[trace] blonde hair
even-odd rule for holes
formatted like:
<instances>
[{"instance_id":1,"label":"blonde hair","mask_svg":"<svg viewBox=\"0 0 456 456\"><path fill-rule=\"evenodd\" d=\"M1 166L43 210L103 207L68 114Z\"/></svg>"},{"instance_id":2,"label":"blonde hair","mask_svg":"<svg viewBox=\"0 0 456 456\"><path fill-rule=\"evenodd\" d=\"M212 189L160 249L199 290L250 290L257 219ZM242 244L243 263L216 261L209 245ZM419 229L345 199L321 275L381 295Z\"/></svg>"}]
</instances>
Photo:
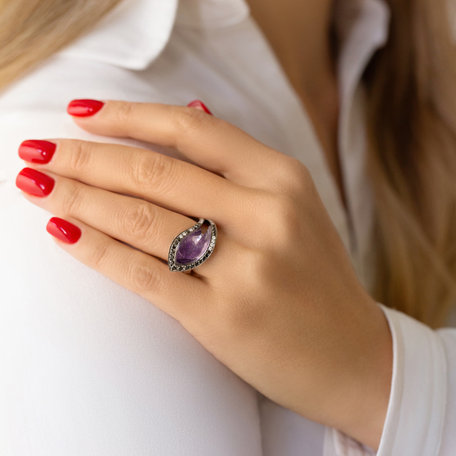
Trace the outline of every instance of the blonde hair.
<instances>
[{"instance_id":1,"label":"blonde hair","mask_svg":"<svg viewBox=\"0 0 456 456\"><path fill-rule=\"evenodd\" d=\"M435 328L443 325L456 303L456 53L446 0L388 0L392 15L389 43L372 61L365 75L368 92L368 117L370 148L368 155L368 171L375 195L375 229L377 262L376 281L372 294L377 300L406 313Z\"/></svg>"},{"instance_id":2,"label":"blonde hair","mask_svg":"<svg viewBox=\"0 0 456 456\"><path fill-rule=\"evenodd\" d=\"M105 14L118 4L122 0L0 0L0 90L44 60L58 50L75 39L97 23Z\"/></svg>"},{"instance_id":3,"label":"blonde hair","mask_svg":"<svg viewBox=\"0 0 456 456\"><path fill-rule=\"evenodd\" d=\"M376 300L406 313L433 327L443 324L456 300L456 140L456 58L445 8L447 0L388 0L392 11L391 35L388 43L374 58L364 76L368 94L368 127L369 133L368 170L375 196L375 243L372 247L376 255L375 284L371 293ZM93 26L121 0L0 0L0 90L11 83Z\"/></svg>"}]
</instances>

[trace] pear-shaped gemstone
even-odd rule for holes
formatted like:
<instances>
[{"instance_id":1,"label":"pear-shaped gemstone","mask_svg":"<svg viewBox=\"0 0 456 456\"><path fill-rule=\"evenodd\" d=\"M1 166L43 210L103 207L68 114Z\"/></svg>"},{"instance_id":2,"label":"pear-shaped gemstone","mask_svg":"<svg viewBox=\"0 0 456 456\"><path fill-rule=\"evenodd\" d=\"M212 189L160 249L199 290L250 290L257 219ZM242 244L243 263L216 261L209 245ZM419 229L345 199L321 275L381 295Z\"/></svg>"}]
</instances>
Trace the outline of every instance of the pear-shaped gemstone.
<instances>
[{"instance_id":1,"label":"pear-shaped gemstone","mask_svg":"<svg viewBox=\"0 0 456 456\"><path fill-rule=\"evenodd\" d=\"M176 255L176 262L182 265L186 265L194 262L201 258L206 252L211 240L211 229L208 227L203 234L201 228L193 232L192 232L182 239L178 245Z\"/></svg>"}]
</instances>

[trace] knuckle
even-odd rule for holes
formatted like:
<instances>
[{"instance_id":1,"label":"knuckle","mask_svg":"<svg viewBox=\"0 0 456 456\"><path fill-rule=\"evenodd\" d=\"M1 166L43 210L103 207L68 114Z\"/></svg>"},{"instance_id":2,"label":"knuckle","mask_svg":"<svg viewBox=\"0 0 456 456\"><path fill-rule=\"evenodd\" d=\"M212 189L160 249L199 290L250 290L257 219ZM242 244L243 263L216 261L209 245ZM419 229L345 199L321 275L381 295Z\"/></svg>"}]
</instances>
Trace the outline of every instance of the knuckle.
<instances>
[{"instance_id":1,"label":"knuckle","mask_svg":"<svg viewBox=\"0 0 456 456\"><path fill-rule=\"evenodd\" d=\"M91 152L89 143L87 142L75 140L71 142L69 158L69 165L72 170L76 172L82 172L87 169L90 165Z\"/></svg>"},{"instance_id":2,"label":"knuckle","mask_svg":"<svg viewBox=\"0 0 456 456\"><path fill-rule=\"evenodd\" d=\"M115 119L119 125L128 125L132 117L133 109L133 104L129 102L120 101L116 103L115 108L110 112L114 113Z\"/></svg>"},{"instance_id":3,"label":"knuckle","mask_svg":"<svg viewBox=\"0 0 456 456\"><path fill-rule=\"evenodd\" d=\"M266 215L268 219L264 226L267 226L272 237L272 245L283 245L283 242L287 242L299 235L301 222L301 215L302 210L296 198L289 195L275 195L269 202L269 209Z\"/></svg>"},{"instance_id":4,"label":"knuckle","mask_svg":"<svg viewBox=\"0 0 456 456\"><path fill-rule=\"evenodd\" d=\"M158 272L150 263L144 262L139 262L134 259L128 264L130 264L127 271L127 279L129 284L130 282L136 291L141 292L146 292L152 289L158 293L162 286L162 280Z\"/></svg>"},{"instance_id":5,"label":"knuckle","mask_svg":"<svg viewBox=\"0 0 456 456\"><path fill-rule=\"evenodd\" d=\"M284 187L292 193L296 193L300 194L309 190L313 183L311 174L308 168L301 162L299 160L292 157L287 157L287 162L280 168L280 179Z\"/></svg>"},{"instance_id":6,"label":"knuckle","mask_svg":"<svg viewBox=\"0 0 456 456\"><path fill-rule=\"evenodd\" d=\"M105 267L109 253L109 246L108 242L101 242L94 245L90 252L91 258L90 256L89 262L95 269L100 270L106 269Z\"/></svg>"},{"instance_id":7,"label":"knuckle","mask_svg":"<svg viewBox=\"0 0 456 456\"><path fill-rule=\"evenodd\" d=\"M180 108L175 111L174 116L175 127L178 134L191 134L197 130L202 126L204 122L208 120L208 115L200 110L189 107L183 107L185 108Z\"/></svg>"},{"instance_id":8,"label":"knuckle","mask_svg":"<svg viewBox=\"0 0 456 456\"><path fill-rule=\"evenodd\" d=\"M132 183L136 188L145 189L153 187L154 191L160 193L165 192L173 185L174 179L174 161L168 157L161 154L155 154L153 155L145 155L131 164L130 171L130 176Z\"/></svg>"},{"instance_id":9,"label":"knuckle","mask_svg":"<svg viewBox=\"0 0 456 456\"><path fill-rule=\"evenodd\" d=\"M286 197L281 199L278 210L279 216L278 222L281 230L283 232L286 239L290 239L298 234L300 229L300 210L298 205L295 199L290 197Z\"/></svg>"},{"instance_id":10,"label":"knuckle","mask_svg":"<svg viewBox=\"0 0 456 456\"><path fill-rule=\"evenodd\" d=\"M138 203L133 206L128 208L120 219L121 223L121 232L127 233L139 242L147 242L151 237L151 233L159 230L158 223L157 210L150 203Z\"/></svg>"},{"instance_id":11,"label":"knuckle","mask_svg":"<svg viewBox=\"0 0 456 456\"><path fill-rule=\"evenodd\" d=\"M82 192L82 188L81 184L75 183L69 183L67 187L61 203L61 208L64 214L69 215L74 215L78 214L83 199Z\"/></svg>"}]
</instances>

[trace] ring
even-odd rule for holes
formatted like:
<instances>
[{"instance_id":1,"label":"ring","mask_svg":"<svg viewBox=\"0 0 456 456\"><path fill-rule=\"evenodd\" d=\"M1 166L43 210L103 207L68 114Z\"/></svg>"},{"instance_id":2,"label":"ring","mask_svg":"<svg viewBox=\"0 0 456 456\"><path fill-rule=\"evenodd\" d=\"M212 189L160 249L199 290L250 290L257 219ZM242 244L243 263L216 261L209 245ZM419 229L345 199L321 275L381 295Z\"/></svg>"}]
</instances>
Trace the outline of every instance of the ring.
<instances>
[{"instance_id":1,"label":"ring","mask_svg":"<svg viewBox=\"0 0 456 456\"><path fill-rule=\"evenodd\" d=\"M209 219L200 218L196 224L177 235L173 240L170 246L168 257L168 263L170 271L186 271L195 268L207 260L214 250L217 237L217 228L215 223ZM201 230L206 221L208 225L205 231Z\"/></svg>"}]
</instances>

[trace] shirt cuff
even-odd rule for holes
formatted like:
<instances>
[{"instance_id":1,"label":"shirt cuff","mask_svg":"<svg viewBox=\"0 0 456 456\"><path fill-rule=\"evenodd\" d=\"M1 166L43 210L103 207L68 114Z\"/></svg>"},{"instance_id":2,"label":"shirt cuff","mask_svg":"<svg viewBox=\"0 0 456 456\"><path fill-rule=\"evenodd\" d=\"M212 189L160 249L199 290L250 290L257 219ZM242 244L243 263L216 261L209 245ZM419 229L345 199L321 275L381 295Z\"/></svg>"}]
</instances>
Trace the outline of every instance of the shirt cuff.
<instances>
[{"instance_id":1,"label":"shirt cuff","mask_svg":"<svg viewBox=\"0 0 456 456\"><path fill-rule=\"evenodd\" d=\"M342 432L330 427L326 428L324 456L402 456L408 454L416 456L438 456L443 433L447 394L447 364L443 344L438 334L427 326L403 313L379 304L386 317L391 331L393 344L393 368L389 401L380 443L377 452L359 443Z\"/></svg>"}]
</instances>

